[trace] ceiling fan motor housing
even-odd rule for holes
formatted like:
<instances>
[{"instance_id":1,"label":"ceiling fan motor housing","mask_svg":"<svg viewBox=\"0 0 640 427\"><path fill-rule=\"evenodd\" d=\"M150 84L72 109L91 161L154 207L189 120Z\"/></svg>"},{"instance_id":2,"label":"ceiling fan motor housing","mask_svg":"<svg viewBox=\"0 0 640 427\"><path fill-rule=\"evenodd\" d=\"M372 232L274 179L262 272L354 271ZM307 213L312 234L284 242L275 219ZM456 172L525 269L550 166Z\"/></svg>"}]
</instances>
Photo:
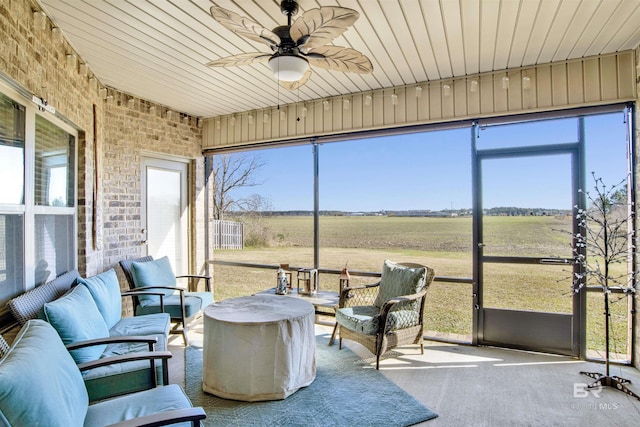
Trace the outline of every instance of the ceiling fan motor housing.
<instances>
[{"instance_id":1,"label":"ceiling fan motor housing","mask_svg":"<svg viewBox=\"0 0 640 427\"><path fill-rule=\"evenodd\" d=\"M289 24L284 26L279 26L271 30L280 38L281 42L278 47L277 54L284 55L299 55L299 50L296 43L292 39L290 33L290 28Z\"/></svg>"}]
</instances>

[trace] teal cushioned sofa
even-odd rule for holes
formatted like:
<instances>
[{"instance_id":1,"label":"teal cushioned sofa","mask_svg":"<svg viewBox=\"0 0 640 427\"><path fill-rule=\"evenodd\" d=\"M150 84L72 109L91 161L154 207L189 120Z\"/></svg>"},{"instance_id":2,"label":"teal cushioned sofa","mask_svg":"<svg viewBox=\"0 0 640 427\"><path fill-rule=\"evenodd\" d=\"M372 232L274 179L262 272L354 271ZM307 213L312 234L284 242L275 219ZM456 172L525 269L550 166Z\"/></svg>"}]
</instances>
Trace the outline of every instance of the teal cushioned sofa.
<instances>
[{"instance_id":1,"label":"teal cushioned sofa","mask_svg":"<svg viewBox=\"0 0 640 427\"><path fill-rule=\"evenodd\" d=\"M77 365L54 328L46 322L37 319L27 321L18 334L7 353L0 361L0 426L43 426L54 427L87 426L100 427L128 421L132 425L152 425L157 426L179 421L181 426L197 426L206 416L202 408L193 408L188 398L178 385L159 386L151 389L121 396L90 405L84 381Z\"/></svg>"},{"instance_id":2,"label":"teal cushioned sofa","mask_svg":"<svg viewBox=\"0 0 640 427\"><path fill-rule=\"evenodd\" d=\"M51 320L78 363L153 349L160 351L166 351L170 325L170 316L165 313L157 313L145 316L121 317L121 298L119 284L114 270L109 270L101 274L88 278L82 278L76 270L72 270L43 285L37 287L9 301L8 306L15 317L22 326L30 319L39 318ZM144 359L127 363L101 366L86 370L82 372L91 402L118 395L148 388L150 363ZM166 375L161 360L155 362L157 381L162 384ZM79 284L85 289L73 290ZM85 346L87 340L93 345ZM96 339L100 340L98 344L93 343Z\"/></svg>"}]
</instances>

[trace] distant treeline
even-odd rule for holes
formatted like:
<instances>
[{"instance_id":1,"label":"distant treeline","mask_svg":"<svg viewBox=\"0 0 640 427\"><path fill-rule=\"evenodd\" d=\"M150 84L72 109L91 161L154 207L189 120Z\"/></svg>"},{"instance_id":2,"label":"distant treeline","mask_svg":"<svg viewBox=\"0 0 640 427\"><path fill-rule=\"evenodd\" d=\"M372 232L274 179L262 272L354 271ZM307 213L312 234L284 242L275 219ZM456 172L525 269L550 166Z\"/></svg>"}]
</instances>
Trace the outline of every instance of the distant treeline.
<instances>
[{"instance_id":1,"label":"distant treeline","mask_svg":"<svg viewBox=\"0 0 640 427\"><path fill-rule=\"evenodd\" d=\"M493 216L546 216L569 215L573 214L571 210L554 209L534 208L508 207L494 207L496 208L485 209L483 214Z\"/></svg>"},{"instance_id":2,"label":"distant treeline","mask_svg":"<svg viewBox=\"0 0 640 427\"><path fill-rule=\"evenodd\" d=\"M403 210L359 211L319 210L320 216L378 216L401 217L463 217L472 215L472 209L460 209L456 210L442 210L438 211L426 210ZM483 210L484 214L490 216L546 216L571 215L571 210L534 208L508 207L496 207ZM261 211L259 214L266 217L273 216L313 216L313 211L305 210L289 210L285 211ZM242 216L248 214L247 212L230 212L229 214L233 216Z\"/></svg>"}]
</instances>

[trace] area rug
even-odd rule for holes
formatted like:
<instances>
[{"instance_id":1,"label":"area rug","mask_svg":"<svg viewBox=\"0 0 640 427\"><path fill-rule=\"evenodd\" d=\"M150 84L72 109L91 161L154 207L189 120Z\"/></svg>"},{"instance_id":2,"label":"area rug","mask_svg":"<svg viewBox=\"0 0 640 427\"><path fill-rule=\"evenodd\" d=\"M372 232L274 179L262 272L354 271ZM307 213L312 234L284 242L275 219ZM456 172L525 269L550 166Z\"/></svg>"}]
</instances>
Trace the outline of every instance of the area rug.
<instances>
[{"instance_id":1,"label":"area rug","mask_svg":"<svg viewBox=\"0 0 640 427\"><path fill-rule=\"evenodd\" d=\"M244 402L222 399L202 391L202 349L187 346L185 386L186 391L194 406L202 406L207 414L203 426L351 426L410 426L438 416L373 368L363 366L359 357L347 348L339 350L337 345L327 346L329 335L318 335L316 345L316 378L312 384L299 390L283 400L263 402Z\"/></svg>"}]
</instances>

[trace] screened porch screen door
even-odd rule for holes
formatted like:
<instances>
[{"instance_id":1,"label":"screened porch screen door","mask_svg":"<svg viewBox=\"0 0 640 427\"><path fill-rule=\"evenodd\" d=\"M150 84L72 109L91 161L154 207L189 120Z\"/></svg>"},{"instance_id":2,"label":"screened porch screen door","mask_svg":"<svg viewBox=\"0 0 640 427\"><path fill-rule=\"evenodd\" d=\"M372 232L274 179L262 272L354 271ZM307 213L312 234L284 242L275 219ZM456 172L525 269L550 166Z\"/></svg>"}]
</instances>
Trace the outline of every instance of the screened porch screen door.
<instances>
[{"instance_id":1,"label":"screened porch screen door","mask_svg":"<svg viewBox=\"0 0 640 427\"><path fill-rule=\"evenodd\" d=\"M184 274L188 272L187 221L186 199L187 177L187 165L183 163L148 158L143 160L143 187L144 191L143 208L143 229L146 230L147 238L146 252L151 255L156 259L167 255L176 274Z\"/></svg>"},{"instance_id":2,"label":"screened porch screen door","mask_svg":"<svg viewBox=\"0 0 640 427\"><path fill-rule=\"evenodd\" d=\"M578 324L575 320L577 305L570 291L572 283L572 243L573 209L575 190L574 168L575 151L553 151L550 147L540 152L525 152L498 150L479 153L482 189L481 229L479 247L481 303L479 343L578 355Z\"/></svg>"}]
</instances>

